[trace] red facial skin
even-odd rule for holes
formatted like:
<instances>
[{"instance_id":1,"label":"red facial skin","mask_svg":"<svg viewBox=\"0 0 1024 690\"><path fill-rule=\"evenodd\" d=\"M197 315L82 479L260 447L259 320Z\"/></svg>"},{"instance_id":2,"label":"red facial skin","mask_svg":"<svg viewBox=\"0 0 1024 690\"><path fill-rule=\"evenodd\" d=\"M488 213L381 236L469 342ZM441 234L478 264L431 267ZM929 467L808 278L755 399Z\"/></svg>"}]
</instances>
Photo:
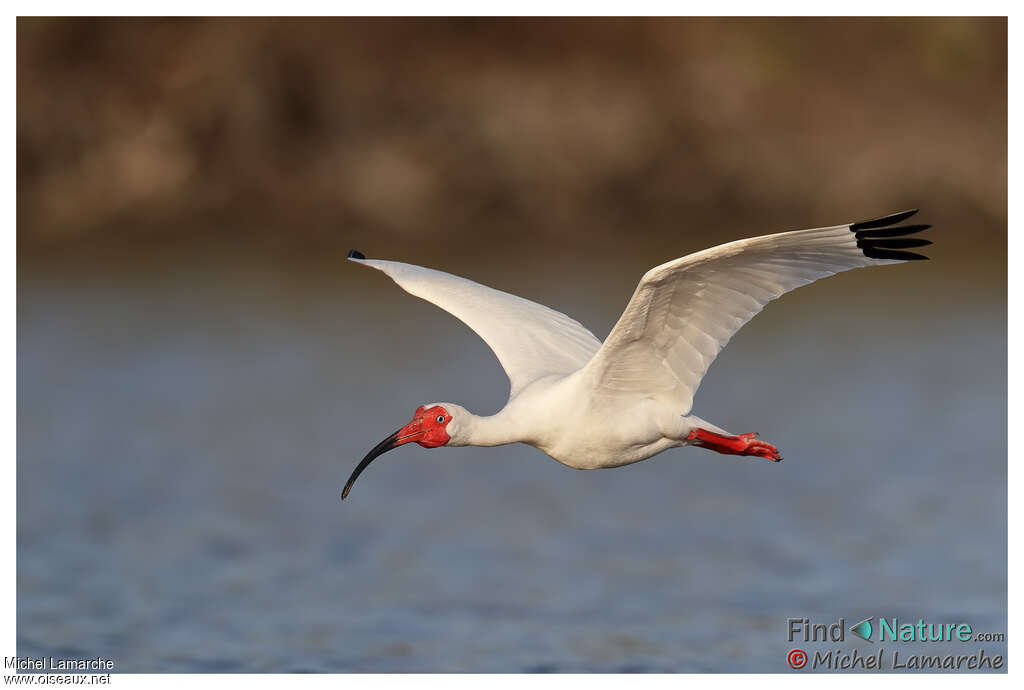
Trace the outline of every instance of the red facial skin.
<instances>
[{"instance_id":1,"label":"red facial skin","mask_svg":"<svg viewBox=\"0 0 1024 690\"><path fill-rule=\"evenodd\" d=\"M417 408L412 421L398 431L395 446L411 442L415 442L426 448L432 448L445 445L450 439L445 428L452 418L445 408L439 405L428 408L421 406Z\"/></svg>"}]
</instances>

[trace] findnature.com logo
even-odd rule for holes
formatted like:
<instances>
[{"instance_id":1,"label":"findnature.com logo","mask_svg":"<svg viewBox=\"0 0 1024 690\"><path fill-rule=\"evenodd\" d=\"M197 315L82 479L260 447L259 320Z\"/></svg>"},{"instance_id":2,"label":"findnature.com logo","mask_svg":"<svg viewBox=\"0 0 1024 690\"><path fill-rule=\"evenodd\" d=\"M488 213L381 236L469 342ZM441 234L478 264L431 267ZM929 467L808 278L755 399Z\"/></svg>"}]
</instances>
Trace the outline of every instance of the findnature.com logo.
<instances>
[{"instance_id":1,"label":"findnature.com logo","mask_svg":"<svg viewBox=\"0 0 1024 690\"><path fill-rule=\"evenodd\" d=\"M845 618L840 618L832 624L813 623L807 618L787 618L788 642L826 643L845 642L847 630L856 637L871 644L888 642L909 643L942 643L1005 642L1005 633L976 633L970 624L962 622L933 623L920 619L915 622L901 622L898 617L884 618L869 617L847 627ZM837 649L814 652L813 656L801 648L791 649L787 655L787 664L796 671L806 667L833 670L854 670L949 669L958 670L1003 669L1004 661L1001 655L990 656L981 648L975 654L922 655L912 654L901 657L897 649L888 657L883 647L866 655L856 648L849 652Z\"/></svg>"}]
</instances>

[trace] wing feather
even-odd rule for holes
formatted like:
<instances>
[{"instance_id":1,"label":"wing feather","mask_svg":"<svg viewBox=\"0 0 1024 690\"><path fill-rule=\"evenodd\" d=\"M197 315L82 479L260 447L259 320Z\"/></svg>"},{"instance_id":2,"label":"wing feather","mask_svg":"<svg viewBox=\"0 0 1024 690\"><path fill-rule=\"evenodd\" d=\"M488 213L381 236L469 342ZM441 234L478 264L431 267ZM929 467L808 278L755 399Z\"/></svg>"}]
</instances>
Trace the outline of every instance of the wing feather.
<instances>
[{"instance_id":1,"label":"wing feather","mask_svg":"<svg viewBox=\"0 0 1024 690\"><path fill-rule=\"evenodd\" d=\"M349 259L384 272L409 293L432 303L456 317L477 333L494 352L510 381L510 399L528 384L547 375L573 373L587 364L601 346L601 342L585 327L564 314L526 299L479 284L467 279L428 268L392 261L365 259L356 252L352 252Z\"/></svg>"},{"instance_id":2,"label":"wing feather","mask_svg":"<svg viewBox=\"0 0 1024 690\"><path fill-rule=\"evenodd\" d=\"M775 234L727 243L657 266L645 274L620 319L582 374L597 395L619 396L643 394L664 399L685 414L690 412L694 395L710 365L732 336L770 301L798 287L845 270L927 257L897 249L927 245L927 240L903 240L901 236L918 233L930 226L919 225L892 227L917 211L909 211L865 222Z\"/></svg>"}]
</instances>

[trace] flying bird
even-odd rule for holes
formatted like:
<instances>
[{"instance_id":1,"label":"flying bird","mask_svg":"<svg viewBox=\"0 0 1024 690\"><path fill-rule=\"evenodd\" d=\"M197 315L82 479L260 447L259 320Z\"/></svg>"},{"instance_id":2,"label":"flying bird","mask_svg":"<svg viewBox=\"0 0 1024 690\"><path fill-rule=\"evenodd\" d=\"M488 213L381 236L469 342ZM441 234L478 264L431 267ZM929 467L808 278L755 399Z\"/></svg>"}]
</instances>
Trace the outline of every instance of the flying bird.
<instances>
[{"instance_id":1,"label":"flying bird","mask_svg":"<svg viewBox=\"0 0 1024 690\"><path fill-rule=\"evenodd\" d=\"M730 242L655 266L644 275L620 318L603 343L577 321L548 307L444 272L393 261L368 259L353 249L347 258L385 273L406 291L447 311L475 331L493 351L510 380L510 397L502 410L492 416L478 416L456 404L444 402L419 405L411 421L373 447L353 471L340 496L346 498L359 475L379 455L413 441L426 448L445 446L494 446L518 442L534 446L565 465L579 469L609 468L635 463L677 446L696 446L725 454L783 460L777 448L751 433L733 434L691 414L693 397L710 364L734 334L772 300L795 288L849 269L928 258L907 250L928 245L932 242L907 236L926 230L930 225L898 225L916 213L915 209L868 221L781 233Z\"/></svg>"}]
</instances>

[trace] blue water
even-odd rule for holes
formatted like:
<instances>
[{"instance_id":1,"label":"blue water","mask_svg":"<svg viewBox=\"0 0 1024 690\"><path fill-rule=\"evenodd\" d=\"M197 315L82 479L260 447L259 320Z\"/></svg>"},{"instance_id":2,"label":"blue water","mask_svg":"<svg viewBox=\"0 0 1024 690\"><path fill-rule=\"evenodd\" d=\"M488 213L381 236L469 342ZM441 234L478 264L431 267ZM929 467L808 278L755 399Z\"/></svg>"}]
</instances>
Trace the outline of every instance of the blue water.
<instances>
[{"instance_id":1,"label":"blue water","mask_svg":"<svg viewBox=\"0 0 1024 690\"><path fill-rule=\"evenodd\" d=\"M370 467L343 504L338 491L364 452L406 421L419 403L448 399L487 414L501 406L508 384L486 347L461 325L375 275L338 262L320 270L212 257L125 269L95 262L74 268L43 263L19 270L17 654L112 658L121 672L522 672L785 671L790 648L876 651L847 633L844 644L793 644L786 639L788 617L852 624L868 616L971 624L979 632L1006 632L1006 297L947 280L944 294L913 286L921 275L888 268L837 277L784 298L746 327L716 362L697 397L696 413L735 432L758 431L787 458L781 465L683 448L623 469L588 472L569 470L529 447L396 450ZM610 266L596 292L577 287L593 277L500 279L498 285L565 309L604 336L636 278ZM1006 643L930 644L885 644L888 653L1006 653ZM490 268L465 265L465 272L487 281Z\"/></svg>"}]
</instances>

